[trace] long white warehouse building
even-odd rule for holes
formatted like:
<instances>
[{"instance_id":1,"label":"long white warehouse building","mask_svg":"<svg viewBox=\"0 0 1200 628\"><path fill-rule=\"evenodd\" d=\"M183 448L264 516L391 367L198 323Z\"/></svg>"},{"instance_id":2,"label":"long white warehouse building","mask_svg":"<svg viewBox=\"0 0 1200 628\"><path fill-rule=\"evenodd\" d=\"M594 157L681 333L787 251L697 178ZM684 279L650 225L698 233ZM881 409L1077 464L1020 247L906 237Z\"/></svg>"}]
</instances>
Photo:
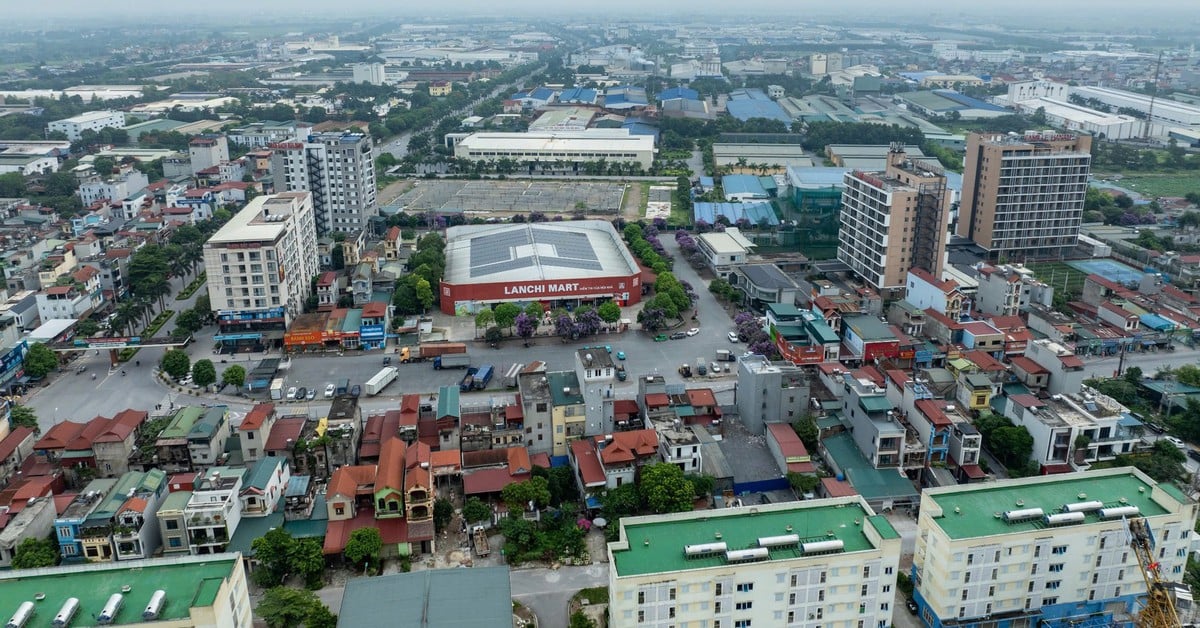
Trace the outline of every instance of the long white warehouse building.
<instances>
[{"instance_id":1,"label":"long white warehouse building","mask_svg":"<svg viewBox=\"0 0 1200 628\"><path fill-rule=\"evenodd\" d=\"M541 163L543 169L563 169L560 164L577 164L602 160L609 162L635 163L644 169L650 169L655 153L653 136L632 134L626 129L587 129L573 132L536 132L526 133L504 132L488 132L474 133L459 140L455 145L455 157L476 161L496 161L505 158L528 164ZM557 161L561 166L552 166Z\"/></svg>"},{"instance_id":2,"label":"long white warehouse building","mask_svg":"<svg viewBox=\"0 0 1200 628\"><path fill-rule=\"evenodd\" d=\"M1145 113L1149 112L1151 99L1149 95L1104 87L1086 86L1072 86L1069 93L1085 98L1093 98L1108 105L1116 107L1127 107ZM1153 103L1153 121L1190 127L1200 125L1200 107L1179 102L1163 97L1157 97Z\"/></svg>"}]
</instances>

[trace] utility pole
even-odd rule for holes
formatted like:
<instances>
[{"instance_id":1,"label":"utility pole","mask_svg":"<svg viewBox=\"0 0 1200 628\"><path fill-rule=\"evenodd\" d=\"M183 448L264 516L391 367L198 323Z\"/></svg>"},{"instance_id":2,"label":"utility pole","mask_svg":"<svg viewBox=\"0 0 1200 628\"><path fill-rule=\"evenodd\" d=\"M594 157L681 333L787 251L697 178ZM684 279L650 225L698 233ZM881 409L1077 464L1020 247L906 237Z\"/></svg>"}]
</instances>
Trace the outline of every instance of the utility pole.
<instances>
[{"instance_id":1,"label":"utility pole","mask_svg":"<svg viewBox=\"0 0 1200 628\"><path fill-rule=\"evenodd\" d=\"M1143 128L1143 135L1148 142L1152 127L1152 117L1156 98L1163 54L1160 50L1156 64L1155 69L1146 118Z\"/></svg>"},{"instance_id":2,"label":"utility pole","mask_svg":"<svg viewBox=\"0 0 1200 628\"><path fill-rule=\"evenodd\" d=\"M1120 378L1122 374L1127 344L1122 341L1120 345L1119 359L1116 372L1114 376L1116 378Z\"/></svg>"}]
</instances>

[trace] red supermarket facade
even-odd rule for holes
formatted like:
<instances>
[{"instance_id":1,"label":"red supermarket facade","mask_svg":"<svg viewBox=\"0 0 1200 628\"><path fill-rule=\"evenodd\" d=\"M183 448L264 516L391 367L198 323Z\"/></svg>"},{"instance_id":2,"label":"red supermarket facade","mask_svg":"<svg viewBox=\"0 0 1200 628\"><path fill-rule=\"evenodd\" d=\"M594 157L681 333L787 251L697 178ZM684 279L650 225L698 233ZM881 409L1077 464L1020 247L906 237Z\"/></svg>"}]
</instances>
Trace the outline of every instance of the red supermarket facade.
<instances>
[{"instance_id":1,"label":"red supermarket facade","mask_svg":"<svg viewBox=\"0 0 1200 628\"><path fill-rule=\"evenodd\" d=\"M626 276L583 277L571 279L466 283L457 284L444 281L440 283L440 307L442 312L452 315L462 310L473 311L475 306L492 305L503 302L526 303L538 301L550 308L611 300L622 306L639 303L642 294L641 279L639 273Z\"/></svg>"}]
</instances>

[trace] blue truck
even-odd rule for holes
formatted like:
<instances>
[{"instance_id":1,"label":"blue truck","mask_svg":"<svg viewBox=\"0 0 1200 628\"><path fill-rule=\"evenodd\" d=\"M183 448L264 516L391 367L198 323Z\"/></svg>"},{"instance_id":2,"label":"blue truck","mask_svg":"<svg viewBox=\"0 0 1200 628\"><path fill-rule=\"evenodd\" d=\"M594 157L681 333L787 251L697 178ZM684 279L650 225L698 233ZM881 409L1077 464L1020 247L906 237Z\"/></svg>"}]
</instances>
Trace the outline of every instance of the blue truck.
<instances>
[{"instance_id":1,"label":"blue truck","mask_svg":"<svg viewBox=\"0 0 1200 628\"><path fill-rule=\"evenodd\" d=\"M493 376L494 370L493 365L484 365L480 367L473 367L469 368L459 384L460 391L465 392L473 390L481 390L485 389Z\"/></svg>"}]
</instances>

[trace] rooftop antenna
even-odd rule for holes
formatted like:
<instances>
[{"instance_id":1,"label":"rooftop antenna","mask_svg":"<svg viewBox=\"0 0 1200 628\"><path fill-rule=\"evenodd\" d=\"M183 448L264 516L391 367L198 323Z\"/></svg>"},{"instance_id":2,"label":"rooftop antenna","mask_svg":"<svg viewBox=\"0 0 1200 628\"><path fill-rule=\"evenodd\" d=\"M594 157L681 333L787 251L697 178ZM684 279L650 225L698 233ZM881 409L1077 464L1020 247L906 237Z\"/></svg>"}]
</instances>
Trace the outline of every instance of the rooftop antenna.
<instances>
[{"instance_id":1,"label":"rooftop antenna","mask_svg":"<svg viewBox=\"0 0 1200 628\"><path fill-rule=\"evenodd\" d=\"M1152 117L1157 94L1161 66L1163 54L1160 50L1157 60L1154 73L1146 119L1143 126L1143 135L1149 140L1152 124Z\"/></svg>"}]
</instances>

